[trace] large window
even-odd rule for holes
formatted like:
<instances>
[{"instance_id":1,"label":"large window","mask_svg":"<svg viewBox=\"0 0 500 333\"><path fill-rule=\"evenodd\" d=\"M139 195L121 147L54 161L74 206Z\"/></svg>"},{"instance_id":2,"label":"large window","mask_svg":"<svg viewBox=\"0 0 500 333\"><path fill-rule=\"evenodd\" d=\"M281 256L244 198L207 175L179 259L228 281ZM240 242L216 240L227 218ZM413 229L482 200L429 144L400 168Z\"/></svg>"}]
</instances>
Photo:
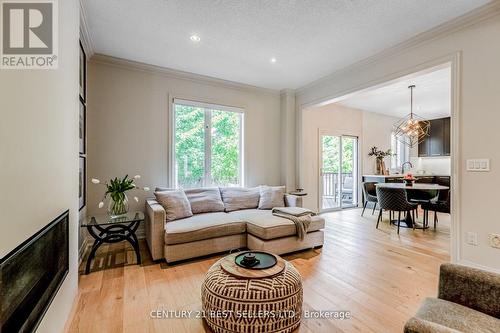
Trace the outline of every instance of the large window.
<instances>
[{"instance_id":1,"label":"large window","mask_svg":"<svg viewBox=\"0 0 500 333\"><path fill-rule=\"evenodd\" d=\"M397 139L394 133L391 133L391 149L393 154L394 154L391 158L391 169L396 169L401 168L401 165L406 162L409 161L410 153L409 147L402 142L398 140Z\"/></svg>"},{"instance_id":2,"label":"large window","mask_svg":"<svg viewBox=\"0 0 500 333\"><path fill-rule=\"evenodd\" d=\"M174 162L175 169L174 180L176 187L187 188L213 186L243 186L243 109L175 99L173 107L174 113Z\"/></svg>"}]
</instances>

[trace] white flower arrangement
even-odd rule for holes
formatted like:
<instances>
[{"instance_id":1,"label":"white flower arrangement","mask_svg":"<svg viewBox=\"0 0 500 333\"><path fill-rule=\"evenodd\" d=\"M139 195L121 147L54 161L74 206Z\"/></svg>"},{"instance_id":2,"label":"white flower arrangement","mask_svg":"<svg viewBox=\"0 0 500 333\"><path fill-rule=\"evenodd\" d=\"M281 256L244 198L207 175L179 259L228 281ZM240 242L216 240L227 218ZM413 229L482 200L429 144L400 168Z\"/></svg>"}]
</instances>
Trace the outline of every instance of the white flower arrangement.
<instances>
[{"instance_id":1,"label":"white flower arrangement","mask_svg":"<svg viewBox=\"0 0 500 333\"><path fill-rule=\"evenodd\" d=\"M147 192L151 189L148 187L140 187L136 185L135 181L141 179L141 175L136 175L130 179L127 174L126 176L120 179L116 177L108 182L102 183L98 178L92 178L91 181L94 184L98 185L100 184L106 186L106 191L103 198L99 203L98 206L100 209L104 207L104 202L108 195L109 194L111 198L110 204L108 210L108 214L117 216L124 214L128 211L128 202L125 193L131 190L139 190ZM136 196L134 196L134 200L138 203L140 199Z\"/></svg>"}]
</instances>

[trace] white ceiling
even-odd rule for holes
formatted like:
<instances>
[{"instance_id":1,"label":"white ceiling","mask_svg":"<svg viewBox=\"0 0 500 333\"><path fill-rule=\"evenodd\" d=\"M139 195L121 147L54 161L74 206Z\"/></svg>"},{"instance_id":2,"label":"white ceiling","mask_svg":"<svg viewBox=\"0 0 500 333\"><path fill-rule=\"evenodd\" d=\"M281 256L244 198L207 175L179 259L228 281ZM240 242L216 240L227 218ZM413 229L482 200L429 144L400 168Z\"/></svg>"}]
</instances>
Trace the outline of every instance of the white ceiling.
<instances>
[{"instance_id":1,"label":"white ceiling","mask_svg":"<svg viewBox=\"0 0 500 333\"><path fill-rule=\"evenodd\" d=\"M151 0L147 1L127 0L83 0L90 32L95 52L145 63L272 89L297 88L417 35L489 2L489 0L316 0ZM202 38L196 45L189 38L194 32ZM269 62L273 56L277 59L276 63Z\"/></svg>"},{"instance_id":2,"label":"white ceiling","mask_svg":"<svg viewBox=\"0 0 500 333\"><path fill-rule=\"evenodd\" d=\"M366 111L379 113L397 117L402 117L410 113L410 90L407 86L414 85L416 86L413 91L414 101L414 112L425 119L433 119L450 116L451 98L451 71L450 67L440 69L419 75L412 75L411 78L406 77L397 80L384 86L357 93L342 100L338 104Z\"/></svg>"}]
</instances>

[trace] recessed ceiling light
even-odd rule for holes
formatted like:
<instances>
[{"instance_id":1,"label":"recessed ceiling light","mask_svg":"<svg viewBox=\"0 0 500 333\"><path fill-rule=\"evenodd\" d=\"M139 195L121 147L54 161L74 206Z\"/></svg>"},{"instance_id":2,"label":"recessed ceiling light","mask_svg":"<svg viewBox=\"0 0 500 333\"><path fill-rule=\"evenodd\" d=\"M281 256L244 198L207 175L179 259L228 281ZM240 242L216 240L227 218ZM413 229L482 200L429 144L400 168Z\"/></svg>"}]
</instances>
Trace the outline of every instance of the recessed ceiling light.
<instances>
[{"instance_id":1,"label":"recessed ceiling light","mask_svg":"<svg viewBox=\"0 0 500 333\"><path fill-rule=\"evenodd\" d=\"M277 61L278 60L274 57L270 59L271 64L272 63L276 63Z\"/></svg>"},{"instance_id":2,"label":"recessed ceiling light","mask_svg":"<svg viewBox=\"0 0 500 333\"><path fill-rule=\"evenodd\" d=\"M194 42L199 42L201 39L198 35L194 34L190 36L190 40Z\"/></svg>"}]
</instances>

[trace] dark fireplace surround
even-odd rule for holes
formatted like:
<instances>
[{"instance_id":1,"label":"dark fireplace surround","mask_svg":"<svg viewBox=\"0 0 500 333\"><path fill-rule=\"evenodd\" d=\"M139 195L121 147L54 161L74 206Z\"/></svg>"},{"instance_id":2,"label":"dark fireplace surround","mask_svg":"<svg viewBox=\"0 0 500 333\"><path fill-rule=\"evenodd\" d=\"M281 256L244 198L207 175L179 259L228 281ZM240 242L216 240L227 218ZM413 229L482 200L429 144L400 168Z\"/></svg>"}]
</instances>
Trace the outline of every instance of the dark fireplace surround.
<instances>
[{"instance_id":1,"label":"dark fireplace surround","mask_svg":"<svg viewBox=\"0 0 500 333\"><path fill-rule=\"evenodd\" d=\"M35 331L68 273L69 265L69 212L66 211L17 247L0 260L0 333L21 332L31 332Z\"/></svg>"}]
</instances>

